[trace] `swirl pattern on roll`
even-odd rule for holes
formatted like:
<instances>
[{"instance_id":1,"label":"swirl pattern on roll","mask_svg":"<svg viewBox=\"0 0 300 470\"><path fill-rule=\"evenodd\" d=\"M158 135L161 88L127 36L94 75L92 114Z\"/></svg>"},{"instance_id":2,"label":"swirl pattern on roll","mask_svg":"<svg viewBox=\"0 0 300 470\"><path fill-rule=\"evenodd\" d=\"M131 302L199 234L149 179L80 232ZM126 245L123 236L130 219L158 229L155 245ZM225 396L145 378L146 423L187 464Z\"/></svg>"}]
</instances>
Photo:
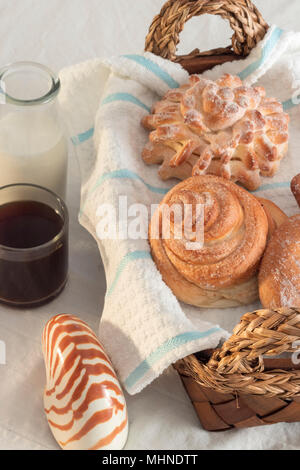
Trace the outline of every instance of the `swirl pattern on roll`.
<instances>
[{"instance_id":1,"label":"swirl pattern on roll","mask_svg":"<svg viewBox=\"0 0 300 470\"><path fill-rule=\"evenodd\" d=\"M249 303L257 299L257 269L266 246L268 230L268 221L265 213L258 200L244 189L229 181L215 176L207 175L187 179L173 188L165 197L154 215L150 227L149 236L153 257L167 285L171 288L178 299L193 305L212 307L226 307ZM190 243L196 240L195 232L197 219L196 203L203 204L203 245L195 249L190 249ZM188 204L193 208L189 210L188 219L183 209L182 225L189 221L189 231L182 230L183 237L179 238L178 221L171 212L175 204L183 207ZM165 232L166 207L171 211L169 234Z\"/></svg>"}]
</instances>

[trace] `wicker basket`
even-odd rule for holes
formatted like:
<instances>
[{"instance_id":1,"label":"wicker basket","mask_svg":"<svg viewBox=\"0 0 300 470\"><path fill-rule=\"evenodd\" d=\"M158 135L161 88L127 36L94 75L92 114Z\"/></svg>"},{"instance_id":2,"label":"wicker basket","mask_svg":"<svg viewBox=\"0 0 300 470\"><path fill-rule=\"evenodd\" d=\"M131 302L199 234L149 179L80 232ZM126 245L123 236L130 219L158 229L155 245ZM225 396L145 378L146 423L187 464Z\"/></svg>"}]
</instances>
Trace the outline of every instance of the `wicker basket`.
<instances>
[{"instance_id":1,"label":"wicker basket","mask_svg":"<svg viewBox=\"0 0 300 470\"><path fill-rule=\"evenodd\" d=\"M276 310L260 310L244 315L229 340L225 342L221 348L213 351L207 351L184 358L175 365L181 377L183 383L204 428L209 431L223 431L235 428L251 427L282 422L295 422L300 421L300 368L297 351L300 345L300 309L292 308L283 308ZM294 353L288 358L270 358L270 356L278 356L284 353Z\"/></svg>"},{"instance_id":2,"label":"wicker basket","mask_svg":"<svg viewBox=\"0 0 300 470\"><path fill-rule=\"evenodd\" d=\"M179 63L190 73L200 73L222 63L244 58L266 34L268 26L259 12L250 0L169 0L163 7L159 15L154 18L148 35L146 39L146 43L145 50L160 56ZM176 56L176 49L179 42L179 36L183 29L186 22L193 17L202 15L207 14L218 15L229 21L234 33L232 37L232 46L216 49L206 52L201 52L197 49L185 56Z\"/></svg>"},{"instance_id":3,"label":"wicker basket","mask_svg":"<svg viewBox=\"0 0 300 470\"><path fill-rule=\"evenodd\" d=\"M234 428L243 428L285 422L300 422L300 366L291 358L269 358L284 353L295 353L300 345L300 309L280 309L278 310L260 310L243 316L240 323L235 329L232 337L219 349L212 351L207 351L184 358L175 365L204 429L211 431L224 431ZM173 61L179 62L190 73L200 73L220 64L246 57L267 32L268 26L257 9L250 0L169 0L163 7L159 15L155 17L146 40L146 50ZM226 48L201 53L197 49L187 56L176 56L176 49L179 42L179 35L187 21L194 16L199 16L206 13L218 15L229 21L233 30L232 45Z\"/></svg>"}]
</instances>

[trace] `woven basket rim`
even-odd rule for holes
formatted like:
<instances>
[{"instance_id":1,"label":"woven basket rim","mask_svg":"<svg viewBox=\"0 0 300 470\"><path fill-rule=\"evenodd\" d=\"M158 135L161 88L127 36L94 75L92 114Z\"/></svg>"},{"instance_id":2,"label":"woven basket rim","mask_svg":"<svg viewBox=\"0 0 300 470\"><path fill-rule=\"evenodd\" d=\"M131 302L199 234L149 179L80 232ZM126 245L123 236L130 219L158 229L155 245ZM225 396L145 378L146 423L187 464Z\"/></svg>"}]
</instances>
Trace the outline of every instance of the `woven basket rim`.
<instances>
[{"instance_id":1,"label":"woven basket rim","mask_svg":"<svg viewBox=\"0 0 300 470\"><path fill-rule=\"evenodd\" d=\"M191 57L197 57L203 60L210 56L222 55L247 56L251 51L264 37L269 27L256 6L249 0L168 0L163 6L160 12L154 19L150 27L149 32L146 38L145 50L153 53L167 59L174 61L181 61ZM177 47L180 41L180 34L184 28L185 23L195 16L200 16L204 14L217 15L228 21L233 30L232 45L228 47L216 49L200 53L197 48L190 54L186 56L177 57L176 54Z\"/></svg>"},{"instance_id":2,"label":"woven basket rim","mask_svg":"<svg viewBox=\"0 0 300 470\"><path fill-rule=\"evenodd\" d=\"M269 357L277 356L285 352L294 353L299 352L300 326L300 308L282 308L274 310L264 309L245 314L234 330L233 335L219 348L213 351L211 358L205 363L200 361L195 355L191 355L177 362L174 366L180 374L191 377L201 385L222 393L237 393L251 395L259 395L267 397L292 398L300 395L300 366L291 362L291 369L276 368L276 359L274 359L275 369L268 370L266 365ZM282 359L278 359L278 364L282 363Z\"/></svg>"}]
</instances>

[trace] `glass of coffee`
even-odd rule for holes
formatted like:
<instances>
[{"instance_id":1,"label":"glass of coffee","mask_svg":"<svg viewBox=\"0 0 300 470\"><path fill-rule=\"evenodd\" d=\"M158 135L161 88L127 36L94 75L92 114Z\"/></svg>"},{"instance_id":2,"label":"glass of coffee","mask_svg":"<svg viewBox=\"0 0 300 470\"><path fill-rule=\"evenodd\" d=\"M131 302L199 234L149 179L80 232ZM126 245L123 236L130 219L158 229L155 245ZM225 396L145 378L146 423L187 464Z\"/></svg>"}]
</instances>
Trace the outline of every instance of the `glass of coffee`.
<instances>
[{"instance_id":1,"label":"glass of coffee","mask_svg":"<svg viewBox=\"0 0 300 470\"><path fill-rule=\"evenodd\" d=\"M28 184L16 184L0 188L0 302L14 307L25 308L31 308L47 303L60 294L67 282L68 268L68 242L69 220L67 207L61 198L51 191L40 186Z\"/></svg>"}]
</instances>

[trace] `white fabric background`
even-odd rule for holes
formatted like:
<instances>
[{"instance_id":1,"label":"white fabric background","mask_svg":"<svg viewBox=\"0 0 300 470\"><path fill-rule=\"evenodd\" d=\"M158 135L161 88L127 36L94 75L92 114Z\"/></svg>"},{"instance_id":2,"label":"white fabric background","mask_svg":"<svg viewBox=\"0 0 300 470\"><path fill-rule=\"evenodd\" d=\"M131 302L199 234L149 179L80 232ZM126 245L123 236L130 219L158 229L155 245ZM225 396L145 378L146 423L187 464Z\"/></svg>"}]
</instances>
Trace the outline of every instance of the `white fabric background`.
<instances>
[{"instance_id":1,"label":"white fabric background","mask_svg":"<svg viewBox=\"0 0 300 470\"><path fill-rule=\"evenodd\" d=\"M68 196L68 204L71 216L70 237L71 241L70 280L64 293L52 304L34 311L17 312L0 306L0 339L7 343L7 366L0 366L0 449L57 449L43 412L42 395L45 378L40 342L42 328L50 317L58 313L72 313L78 315L97 330L105 292L105 281L101 261L96 244L77 222L80 183L78 166L71 148ZM0 0L0 65L17 60L33 60L45 63L58 72L61 68L90 58L138 52L143 49L145 35L153 17L159 10L164 0L50 0ZM282 424L256 429L210 434L200 428L193 409L176 374L171 369L142 393L133 397L127 397L130 417L130 432L127 449L300 449L300 424ZM182 35L180 52L187 52L196 47L203 49L229 44L230 27L220 19L207 17L191 20ZM285 29L299 30L300 2L295 0L257 0L256 4L268 21ZM239 318L227 317L221 326L231 330Z\"/></svg>"}]
</instances>

